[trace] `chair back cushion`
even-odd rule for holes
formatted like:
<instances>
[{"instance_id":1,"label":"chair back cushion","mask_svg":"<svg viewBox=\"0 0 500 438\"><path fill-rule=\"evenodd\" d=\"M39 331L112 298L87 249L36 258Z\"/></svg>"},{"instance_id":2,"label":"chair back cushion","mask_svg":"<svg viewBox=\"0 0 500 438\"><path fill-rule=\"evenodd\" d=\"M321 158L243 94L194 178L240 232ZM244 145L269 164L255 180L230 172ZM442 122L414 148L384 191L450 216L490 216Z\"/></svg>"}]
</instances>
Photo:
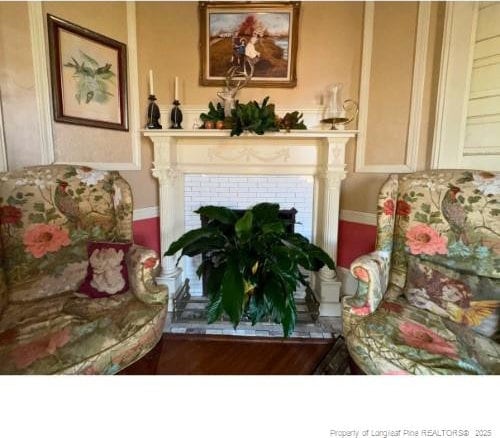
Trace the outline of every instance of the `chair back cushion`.
<instances>
[{"instance_id":1,"label":"chair back cushion","mask_svg":"<svg viewBox=\"0 0 500 438\"><path fill-rule=\"evenodd\" d=\"M100 171L84 167L63 165L29 167L18 171L0 174L0 237L5 254L3 262L9 293L9 301L27 301L76 289L85 276L87 267L87 240L121 241L131 240L132 200L129 186L117 172Z\"/></svg>"},{"instance_id":2,"label":"chair back cushion","mask_svg":"<svg viewBox=\"0 0 500 438\"><path fill-rule=\"evenodd\" d=\"M393 232L390 283L403 289L409 279L406 291L413 288L413 298L426 308L435 308L436 301L426 292L428 302L422 303L424 295L415 297L415 289L423 289L422 284L427 278L429 284L439 276L440 288L449 289L451 283L459 282L468 289L468 299L459 301L463 304L461 311L467 311L466 307L477 301L488 301L489 311L495 313L500 271L500 173L463 170L441 170L420 172L398 176L397 195L379 201L379 225L392 222ZM407 278L410 258L412 262L412 279ZM456 317L451 317L449 312L444 312L452 319L457 320L458 310L454 309ZM430 293L437 299L437 291Z\"/></svg>"}]
</instances>

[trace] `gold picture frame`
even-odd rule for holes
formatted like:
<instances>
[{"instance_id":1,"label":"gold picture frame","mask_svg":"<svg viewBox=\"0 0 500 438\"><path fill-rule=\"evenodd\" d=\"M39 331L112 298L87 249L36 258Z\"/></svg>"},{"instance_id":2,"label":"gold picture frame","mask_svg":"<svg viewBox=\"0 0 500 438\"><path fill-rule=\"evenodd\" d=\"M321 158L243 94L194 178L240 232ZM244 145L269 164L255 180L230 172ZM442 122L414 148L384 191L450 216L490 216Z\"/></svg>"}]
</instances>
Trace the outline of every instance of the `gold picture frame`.
<instances>
[{"instance_id":1,"label":"gold picture frame","mask_svg":"<svg viewBox=\"0 0 500 438\"><path fill-rule=\"evenodd\" d=\"M102 128L128 131L127 74L127 66L126 45L120 42L47 13L47 24L49 41L51 78L54 120L58 122Z\"/></svg>"},{"instance_id":2,"label":"gold picture frame","mask_svg":"<svg viewBox=\"0 0 500 438\"><path fill-rule=\"evenodd\" d=\"M252 78L247 85L252 87L295 87L297 82L296 69L296 61L298 45L298 26L300 10L300 2L244 2L199 2L199 8L201 64L200 69L200 84L208 86L224 85L224 79L229 69L238 70L245 76L251 70Z\"/></svg>"}]
</instances>

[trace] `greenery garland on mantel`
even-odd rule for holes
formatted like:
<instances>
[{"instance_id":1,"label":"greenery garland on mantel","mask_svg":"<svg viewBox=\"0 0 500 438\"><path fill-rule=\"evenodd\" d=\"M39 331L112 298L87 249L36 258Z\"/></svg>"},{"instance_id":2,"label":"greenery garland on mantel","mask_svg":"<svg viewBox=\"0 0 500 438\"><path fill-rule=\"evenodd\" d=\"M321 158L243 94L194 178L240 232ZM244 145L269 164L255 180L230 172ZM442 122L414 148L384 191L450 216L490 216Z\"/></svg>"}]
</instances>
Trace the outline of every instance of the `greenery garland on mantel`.
<instances>
[{"instance_id":1,"label":"greenery garland on mantel","mask_svg":"<svg viewBox=\"0 0 500 438\"><path fill-rule=\"evenodd\" d=\"M257 101L253 100L245 104L236 101L230 117L224 117L224 107L219 103L215 107L211 101L209 104L209 112L200 114L200 119L204 122L210 122L215 123L220 121L224 121L224 128L231 129L230 136L239 136L245 131L261 135L267 132L276 132L283 128L288 132L292 129L296 129L303 130L307 128L302 120L303 114L296 111L291 113L287 113L281 118L275 114L275 104L268 104L269 96L267 96L260 105Z\"/></svg>"}]
</instances>

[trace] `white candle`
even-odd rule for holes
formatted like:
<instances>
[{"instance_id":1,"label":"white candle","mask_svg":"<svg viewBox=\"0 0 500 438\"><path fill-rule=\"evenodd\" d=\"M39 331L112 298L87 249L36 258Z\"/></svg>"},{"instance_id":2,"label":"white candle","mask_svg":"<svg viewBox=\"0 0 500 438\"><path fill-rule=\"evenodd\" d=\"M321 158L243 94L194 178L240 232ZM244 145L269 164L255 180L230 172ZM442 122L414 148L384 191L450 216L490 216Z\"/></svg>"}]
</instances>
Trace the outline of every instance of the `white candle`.
<instances>
[{"instance_id":1,"label":"white candle","mask_svg":"<svg viewBox=\"0 0 500 438\"><path fill-rule=\"evenodd\" d=\"M150 95L154 95L153 77L153 73L152 70L149 70L149 93Z\"/></svg>"},{"instance_id":2,"label":"white candle","mask_svg":"<svg viewBox=\"0 0 500 438\"><path fill-rule=\"evenodd\" d=\"M178 92L178 78L176 75L175 79L174 94L174 100L178 100L179 99Z\"/></svg>"}]
</instances>

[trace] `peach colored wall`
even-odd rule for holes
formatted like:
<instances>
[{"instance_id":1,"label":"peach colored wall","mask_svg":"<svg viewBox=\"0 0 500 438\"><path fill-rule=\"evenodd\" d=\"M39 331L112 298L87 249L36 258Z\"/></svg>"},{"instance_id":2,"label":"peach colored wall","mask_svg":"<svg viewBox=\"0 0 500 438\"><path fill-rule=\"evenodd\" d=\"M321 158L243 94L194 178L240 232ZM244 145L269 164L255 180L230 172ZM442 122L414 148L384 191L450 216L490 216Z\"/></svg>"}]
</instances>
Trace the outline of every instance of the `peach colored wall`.
<instances>
[{"instance_id":1,"label":"peach colored wall","mask_svg":"<svg viewBox=\"0 0 500 438\"><path fill-rule=\"evenodd\" d=\"M292 89L275 89L249 88L242 90L240 97L243 101L270 95L272 100L284 106L308 106L321 103L321 97L327 85L336 82L344 82L344 97L358 98L362 48L363 16L364 3L360 2L302 2L297 63L298 85ZM173 78L178 75L181 80L181 101L185 104L206 104L215 98L218 87L202 87L198 85L199 63L198 2L137 2L136 9L140 99L142 119L144 123L148 92L147 73L151 68L155 75L155 92L161 104L169 104L173 94ZM55 127L57 156L79 153L90 154L90 160L77 156L84 161L129 161L130 139L127 133L92 128L74 127L57 123ZM92 3L49 2L43 5L46 11L127 43L125 4L108 2ZM429 160L433 126L434 110L444 7L442 3L433 3L424 102L425 119L422 124L422 138L428 143L422 145L419 157L419 167L425 167ZM348 175L343 184L341 206L345 209L369 212L374 212L378 189L388 175L352 173L355 156L355 142L350 142L347 149ZM152 148L148 139L142 139L142 170L121 172L133 187L136 208L155 206L158 201L156 180L151 177ZM29 49L29 28L25 3L12 4L0 2L0 44L5 45L9 22L15 23L16 38ZM24 50L23 60L8 58L0 67L0 85L3 91L5 71L16 71L22 76L33 77L29 50ZM384 128L378 135L380 139L394 131L399 133L388 145L395 150L394 155L383 159L398 161L404 148L404 129L398 130L390 118L382 120ZM416 5L411 4L390 11L391 21L397 23L402 20L408 25L394 32L409 31L416 22ZM384 45L391 43L391 38L382 35L390 24L376 12L375 53L384 53ZM391 56L382 61L383 69L407 69L412 57L406 53L405 65L400 65L408 47L414 44L414 40L401 45L391 67ZM6 131L17 133L16 144L10 138L10 144L25 146L36 144L27 140L28 130L36 134L35 124L31 125L22 132L17 132L10 114L6 118ZM384 155L385 142L376 140L368 155L374 162L380 154ZM30 114L29 120L34 120L33 98L17 102L18 108ZM409 97L394 92L398 107L407 107ZM370 111L383 112L382 102L375 99ZM33 147L32 158L36 155L39 147ZM388 8L383 4L377 3L377 8ZM23 94L17 89L17 100ZM94 12L99 4L99 14Z\"/></svg>"},{"instance_id":2,"label":"peach colored wall","mask_svg":"<svg viewBox=\"0 0 500 438\"><path fill-rule=\"evenodd\" d=\"M333 82L344 82L345 95L357 99L362 38L363 2L302 2L299 28L299 45L297 59L298 84L294 89L274 88L269 89L255 88L244 88L239 96L241 100L260 99L269 94L272 100L284 105L306 106L319 103L326 86ZM215 94L221 87L207 87L199 85L199 39L198 6L197 2L139 2L137 6L137 15L141 101L147 100L147 71L153 69L155 77L155 93L161 103L168 104L173 100L173 81L175 76L179 76L181 83L180 101L186 104L205 104L216 98Z\"/></svg>"},{"instance_id":3,"label":"peach colored wall","mask_svg":"<svg viewBox=\"0 0 500 438\"><path fill-rule=\"evenodd\" d=\"M53 123L55 155L57 161L66 162L131 162L132 158L131 147L132 140L129 132L78 126L64 123ZM124 43L128 42L127 31L126 2L102 2L98 4L94 2L45 2L43 6L44 16L48 13L110 37ZM98 6L98 13L95 12Z\"/></svg>"},{"instance_id":4,"label":"peach colored wall","mask_svg":"<svg viewBox=\"0 0 500 438\"><path fill-rule=\"evenodd\" d=\"M435 106L439 73L442 37L444 21L444 2L432 2L431 7L431 18L428 39L428 50L426 64L426 73L422 111L423 117L421 123L421 140L417 162L418 169L429 168L434 128ZM380 130L370 137L373 131L368 135L367 156L374 160L369 164L377 164L382 156L385 164L393 162L402 163L403 152L406 147L406 137L408 109L403 112L403 116L393 127L392 117L385 118L381 113L384 108L375 101L370 106L370 113L375 115L380 114L381 119ZM343 182L341 202L342 209L375 213L378 190L389 174L373 173L354 173L355 149L351 143L347 151L348 176ZM409 108L410 91L406 84L406 95L392 93L392 80L375 86L379 88L380 95L383 95L383 86L387 91L387 95L396 100L392 111L403 111L405 107ZM375 22L375 41L379 40L377 33L386 33L385 26L379 26ZM391 7L392 3L376 2L376 8L386 9ZM413 63L413 56L407 56L405 68L408 77L410 70L409 62ZM411 18L411 9L403 8L407 21ZM388 63L386 69L394 68L401 71L402 66L396 64L392 67ZM384 142L384 131L390 142ZM399 132L398 137L392 137L393 132ZM403 125L406 129L401 129L398 123ZM416 20L416 10L412 16ZM400 84L400 93L404 87ZM397 17L392 18L397 22ZM394 157L399 157L397 162ZM375 21L378 15L376 11Z\"/></svg>"},{"instance_id":5,"label":"peach colored wall","mask_svg":"<svg viewBox=\"0 0 500 438\"><path fill-rule=\"evenodd\" d=\"M392 3L380 2L375 5L373 46L369 96L369 106L365 160L366 164L399 164L405 162L406 136L408 131L412 82L418 6L417 2L396 2Z\"/></svg>"},{"instance_id":6,"label":"peach colored wall","mask_svg":"<svg viewBox=\"0 0 500 438\"><path fill-rule=\"evenodd\" d=\"M358 98L362 40L363 2L302 2L299 25L299 41L297 57L298 84L294 89L272 88L247 88L242 90L239 97L243 101L271 96L271 100L285 106L305 107L320 103L327 85L336 82L344 82L344 93L346 97ZM140 102L146 102L148 93L148 72L151 68L154 73L155 92L160 104L169 104L173 98L173 80L176 75L180 78L180 99L184 104L205 105L211 100L215 100L220 87L205 87L199 85L199 31L197 2L139 2L137 6L137 25ZM152 146L148 140L142 140L142 172L123 172L126 178L131 179L132 185L141 188L141 192L135 196L136 208L157 205L157 183L151 176Z\"/></svg>"},{"instance_id":7,"label":"peach colored wall","mask_svg":"<svg viewBox=\"0 0 500 438\"><path fill-rule=\"evenodd\" d=\"M40 134L37 113L30 34L29 29L29 21L27 4L23 2L0 2L0 95L3 112L5 136L7 148L8 165L11 169L40 163L41 159L40 146Z\"/></svg>"}]
</instances>

